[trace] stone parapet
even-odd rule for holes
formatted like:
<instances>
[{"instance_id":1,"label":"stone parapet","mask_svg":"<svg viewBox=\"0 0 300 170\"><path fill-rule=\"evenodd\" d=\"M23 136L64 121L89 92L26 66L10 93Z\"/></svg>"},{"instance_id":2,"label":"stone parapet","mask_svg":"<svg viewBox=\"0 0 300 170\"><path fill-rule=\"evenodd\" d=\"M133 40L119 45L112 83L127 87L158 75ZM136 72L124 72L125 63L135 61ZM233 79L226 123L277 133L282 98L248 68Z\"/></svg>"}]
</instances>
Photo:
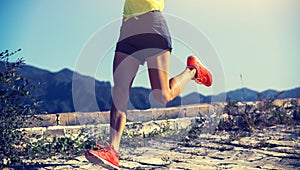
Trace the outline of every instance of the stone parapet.
<instances>
[{"instance_id":1,"label":"stone parapet","mask_svg":"<svg viewBox=\"0 0 300 170\"><path fill-rule=\"evenodd\" d=\"M158 130L161 130L167 127L170 130L176 130L187 129L193 125L197 119L202 117L209 118L206 120L211 120L221 115L225 104L219 103L215 104L209 104L191 105L179 107L166 108L143 110L129 110L127 113L127 120L126 128L129 132L139 136L146 136ZM45 120L41 127L26 128L26 130L32 134L52 137L66 136L70 135L75 136L79 134L82 129L93 135L96 133L104 136L109 134L109 112L103 112L81 113L75 113L52 114L40 116Z\"/></svg>"},{"instance_id":2,"label":"stone parapet","mask_svg":"<svg viewBox=\"0 0 300 170\"><path fill-rule=\"evenodd\" d=\"M127 122L142 122L160 120L169 119L173 119L187 117L202 117L202 116L206 117L212 114L216 114L216 112L220 113L224 107L226 103L215 103L211 104L206 104L184 105L179 107L161 108L153 108L146 110L127 110ZM101 124L105 124L109 123L109 111L103 112L85 112L63 113L43 115L39 116L45 121L39 126L43 127L54 126L71 126L84 125ZM300 99L285 99L283 100L276 100L272 103L278 106L283 105L291 100L295 100L300 107ZM257 104L261 102L247 102L247 104ZM32 127L36 127L38 125L33 123ZM245 103L238 102L242 105Z\"/></svg>"},{"instance_id":3,"label":"stone parapet","mask_svg":"<svg viewBox=\"0 0 300 170\"><path fill-rule=\"evenodd\" d=\"M207 104L191 105L178 107L162 108L154 108L146 110L127 110L127 122L143 122L160 120L181 118L188 117L197 117L202 115L211 114L214 110L215 107L221 107L225 104L217 103L219 104ZM101 124L105 124L109 123L109 112L89 112L85 113L79 112L72 113L63 113L55 114L41 115L41 118L45 121L39 126L43 127L54 126L67 126L88 125ZM37 125L33 125L34 128Z\"/></svg>"},{"instance_id":4,"label":"stone parapet","mask_svg":"<svg viewBox=\"0 0 300 170\"><path fill-rule=\"evenodd\" d=\"M96 124L92 125L87 125L65 126L59 126L41 127L25 128L25 130L31 134L35 134L37 136L42 136L51 138L58 137L67 136L71 136L75 137L79 135L83 130L87 133L91 134L91 136L96 135L104 137L108 135L110 130L109 124ZM174 119L160 120L144 122L128 122L126 125L126 129L128 133L135 133L135 135L143 136L147 136L154 131L162 129L164 127L168 126L168 130L176 130L174 131L191 128L198 118L194 117L195 118L180 118Z\"/></svg>"}]
</instances>

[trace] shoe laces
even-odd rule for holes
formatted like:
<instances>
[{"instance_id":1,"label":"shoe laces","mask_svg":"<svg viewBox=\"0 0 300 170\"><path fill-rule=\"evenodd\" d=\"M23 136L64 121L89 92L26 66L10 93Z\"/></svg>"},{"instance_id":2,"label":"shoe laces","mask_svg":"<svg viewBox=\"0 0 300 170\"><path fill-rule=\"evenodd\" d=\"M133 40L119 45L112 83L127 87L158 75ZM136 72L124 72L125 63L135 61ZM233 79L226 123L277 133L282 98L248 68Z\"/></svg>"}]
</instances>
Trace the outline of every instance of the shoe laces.
<instances>
[{"instance_id":1,"label":"shoe laces","mask_svg":"<svg viewBox=\"0 0 300 170\"><path fill-rule=\"evenodd\" d=\"M113 151L116 155L119 159L119 153L115 150L113 145L106 141L105 140L106 145L102 145L98 144L97 139L96 141L95 148L99 150L104 150L102 151L108 152Z\"/></svg>"}]
</instances>

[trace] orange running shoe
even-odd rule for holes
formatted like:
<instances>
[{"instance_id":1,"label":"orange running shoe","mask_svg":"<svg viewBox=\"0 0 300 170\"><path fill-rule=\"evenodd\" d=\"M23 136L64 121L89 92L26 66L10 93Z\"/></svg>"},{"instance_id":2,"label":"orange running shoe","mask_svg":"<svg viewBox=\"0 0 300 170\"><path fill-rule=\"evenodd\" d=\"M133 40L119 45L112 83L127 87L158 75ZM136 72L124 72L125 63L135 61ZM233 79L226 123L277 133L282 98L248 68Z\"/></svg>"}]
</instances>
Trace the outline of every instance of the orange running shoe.
<instances>
[{"instance_id":1,"label":"orange running shoe","mask_svg":"<svg viewBox=\"0 0 300 170\"><path fill-rule=\"evenodd\" d=\"M204 66L202 64L198 58L194 56L189 56L187 59L187 68L194 69L197 71L194 78L195 82L199 84L202 84L208 87L212 85L212 82L213 80L211 72Z\"/></svg>"},{"instance_id":2,"label":"orange running shoe","mask_svg":"<svg viewBox=\"0 0 300 170\"><path fill-rule=\"evenodd\" d=\"M119 153L114 149L112 145L108 144L107 146L102 149L98 150L87 150L85 153L85 155L86 159L95 164L97 164L109 169L119 169Z\"/></svg>"}]
</instances>

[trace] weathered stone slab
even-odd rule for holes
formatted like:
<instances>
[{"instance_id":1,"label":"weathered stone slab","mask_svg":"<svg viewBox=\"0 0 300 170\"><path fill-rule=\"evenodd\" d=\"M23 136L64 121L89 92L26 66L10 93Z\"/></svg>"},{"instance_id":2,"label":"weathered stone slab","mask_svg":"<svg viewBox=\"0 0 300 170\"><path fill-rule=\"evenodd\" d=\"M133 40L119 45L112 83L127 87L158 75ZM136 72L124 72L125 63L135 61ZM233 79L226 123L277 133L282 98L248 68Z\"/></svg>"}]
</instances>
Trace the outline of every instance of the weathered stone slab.
<instances>
[{"instance_id":1,"label":"weathered stone slab","mask_svg":"<svg viewBox=\"0 0 300 170\"><path fill-rule=\"evenodd\" d=\"M180 107L177 108L173 107L175 108L171 107L173 108L156 109L152 109L153 116L153 120L157 120L172 119L178 118L180 114Z\"/></svg>"},{"instance_id":2,"label":"weathered stone slab","mask_svg":"<svg viewBox=\"0 0 300 170\"><path fill-rule=\"evenodd\" d=\"M282 141L276 140L268 140L265 142L271 145L286 146L294 147L298 147L300 150L300 141L284 141L280 140Z\"/></svg>"},{"instance_id":3,"label":"weathered stone slab","mask_svg":"<svg viewBox=\"0 0 300 170\"><path fill-rule=\"evenodd\" d=\"M127 121L132 122L145 122L153 120L153 111L151 110L142 110L144 111L138 110L130 110L128 111L127 112Z\"/></svg>"},{"instance_id":4,"label":"weathered stone slab","mask_svg":"<svg viewBox=\"0 0 300 170\"><path fill-rule=\"evenodd\" d=\"M57 118L56 114L49 114L45 115L40 115L40 116L43 120L42 124L39 126L43 127L48 126L53 126L57 125ZM30 127L37 127L37 123L35 123Z\"/></svg>"},{"instance_id":5,"label":"weathered stone slab","mask_svg":"<svg viewBox=\"0 0 300 170\"><path fill-rule=\"evenodd\" d=\"M121 151L121 162L120 160L121 169L176 169L207 170L212 169L253 170L266 169L283 170L290 170L299 169L300 165L299 160L299 153L293 153L292 150L299 151L298 142L293 143L290 139L295 139L294 134L298 134L299 126L291 128L284 126L278 126L251 133L250 137L245 137L240 139L236 139L236 143L243 143L246 147L234 145L230 146L230 143L223 144L221 139L228 139L226 132L211 134L201 134L197 140L192 141L193 145L188 145L184 146L177 141L172 141L162 138L146 138L147 144L133 146L122 145ZM41 170L52 169L56 170L61 169L76 169L80 170L95 169L104 169L99 166L94 165L88 162L82 155L71 161L58 159L59 160L36 160L40 165L44 164L44 167L28 167L28 168ZM74 133L83 126L55 126L50 128L29 128L34 131L43 132L46 130L53 130L53 133L64 129L64 133ZM102 124L98 125L90 125L84 126L89 132L106 133L110 132L108 124ZM247 146L251 146L256 143L251 141L265 142L263 147L252 148ZM148 125L159 125L167 121L161 120L157 121L148 122ZM268 145L268 140L264 137L274 135L270 141L270 145ZM128 127L132 128L136 125L133 123L128 123ZM232 149L222 149L223 146L235 147ZM146 123L137 123L136 130L142 125ZM274 140L276 136L280 136L280 140ZM170 120L175 123L181 119Z\"/></svg>"}]
</instances>

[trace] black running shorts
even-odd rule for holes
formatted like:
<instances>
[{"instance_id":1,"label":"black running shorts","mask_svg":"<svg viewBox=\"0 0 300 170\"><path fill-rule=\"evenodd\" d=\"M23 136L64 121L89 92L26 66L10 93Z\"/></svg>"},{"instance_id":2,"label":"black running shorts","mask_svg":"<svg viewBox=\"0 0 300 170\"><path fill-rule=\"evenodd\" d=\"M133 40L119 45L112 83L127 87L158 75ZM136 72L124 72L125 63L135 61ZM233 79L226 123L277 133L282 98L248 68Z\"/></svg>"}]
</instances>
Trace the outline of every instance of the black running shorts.
<instances>
[{"instance_id":1,"label":"black running shorts","mask_svg":"<svg viewBox=\"0 0 300 170\"><path fill-rule=\"evenodd\" d=\"M119 39L116 46L116 52L121 52L129 55L139 60L142 66L145 62L147 57L155 56L165 50L169 50L171 52L172 48L172 44L170 35L167 24L165 19L160 11L152 11L145 14L141 15L137 17L133 17L128 19L124 18L122 22L122 26L121 26Z\"/></svg>"}]
</instances>

